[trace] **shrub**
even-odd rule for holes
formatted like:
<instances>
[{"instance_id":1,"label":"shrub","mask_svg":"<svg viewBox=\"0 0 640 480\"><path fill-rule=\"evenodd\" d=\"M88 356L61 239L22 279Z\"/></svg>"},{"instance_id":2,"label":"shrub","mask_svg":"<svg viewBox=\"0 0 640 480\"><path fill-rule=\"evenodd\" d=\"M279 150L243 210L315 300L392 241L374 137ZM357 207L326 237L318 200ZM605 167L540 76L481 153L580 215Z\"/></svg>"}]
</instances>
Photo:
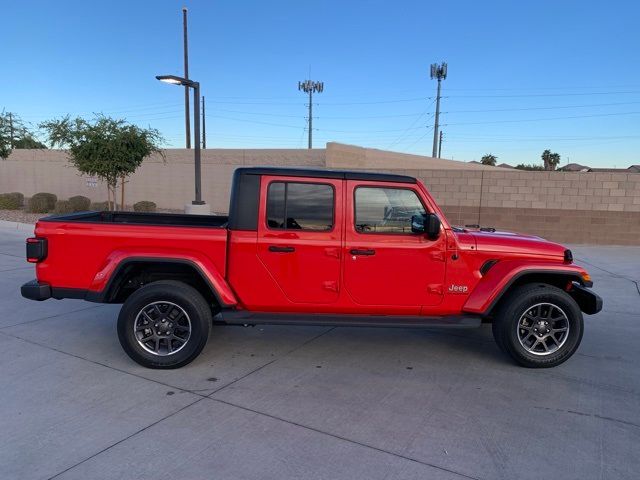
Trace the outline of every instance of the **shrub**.
<instances>
[{"instance_id":1,"label":"shrub","mask_svg":"<svg viewBox=\"0 0 640 480\"><path fill-rule=\"evenodd\" d=\"M0 194L0 209L13 210L18 210L23 206L24 202L24 195L21 193L15 192L10 193Z\"/></svg>"},{"instance_id":2,"label":"shrub","mask_svg":"<svg viewBox=\"0 0 640 480\"><path fill-rule=\"evenodd\" d=\"M155 212L156 210L156 205L154 202L148 201L142 201L135 203L133 206L134 211L139 212Z\"/></svg>"},{"instance_id":3,"label":"shrub","mask_svg":"<svg viewBox=\"0 0 640 480\"><path fill-rule=\"evenodd\" d=\"M74 212L86 211L89 210L91 203L90 199L87 197L78 195L80 196L74 196L68 199Z\"/></svg>"},{"instance_id":4,"label":"shrub","mask_svg":"<svg viewBox=\"0 0 640 480\"><path fill-rule=\"evenodd\" d=\"M74 212L73 206L71 202L68 200L58 200L55 205L54 212L54 213L59 214L63 214L70 213Z\"/></svg>"},{"instance_id":5,"label":"shrub","mask_svg":"<svg viewBox=\"0 0 640 480\"><path fill-rule=\"evenodd\" d=\"M96 211L105 211L109 210L109 207L108 202L104 201L105 202L94 202L90 203L89 210Z\"/></svg>"},{"instance_id":6,"label":"shrub","mask_svg":"<svg viewBox=\"0 0 640 480\"><path fill-rule=\"evenodd\" d=\"M57 196L53 194L49 193L36 193L29 199L28 204L28 211L32 213L47 213L51 211L55 208L57 200Z\"/></svg>"}]
</instances>

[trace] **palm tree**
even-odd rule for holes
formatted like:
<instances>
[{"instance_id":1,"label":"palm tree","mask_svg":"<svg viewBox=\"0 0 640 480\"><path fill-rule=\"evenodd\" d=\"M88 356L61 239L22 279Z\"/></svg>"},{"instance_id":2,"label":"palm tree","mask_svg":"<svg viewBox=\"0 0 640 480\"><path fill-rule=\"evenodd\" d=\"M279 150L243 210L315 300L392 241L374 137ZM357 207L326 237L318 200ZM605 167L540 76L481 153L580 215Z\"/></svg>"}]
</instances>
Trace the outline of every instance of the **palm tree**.
<instances>
[{"instance_id":1,"label":"palm tree","mask_svg":"<svg viewBox=\"0 0 640 480\"><path fill-rule=\"evenodd\" d=\"M485 154L481 159L481 163L484 165L495 166L498 157L492 154Z\"/></svg>"},{"instance_id":2,"label":"palm tree","mask_svg":"<svg viewBox=\"0 0 640 480\"><path fill-rule=\"evenodd\" d=\"M552 153L549 149L545 149L541 156L543 161L545 170L550 171L555 170L557 166L560 162L560 155L557 153Z\"/></svg>"}]
</instances>

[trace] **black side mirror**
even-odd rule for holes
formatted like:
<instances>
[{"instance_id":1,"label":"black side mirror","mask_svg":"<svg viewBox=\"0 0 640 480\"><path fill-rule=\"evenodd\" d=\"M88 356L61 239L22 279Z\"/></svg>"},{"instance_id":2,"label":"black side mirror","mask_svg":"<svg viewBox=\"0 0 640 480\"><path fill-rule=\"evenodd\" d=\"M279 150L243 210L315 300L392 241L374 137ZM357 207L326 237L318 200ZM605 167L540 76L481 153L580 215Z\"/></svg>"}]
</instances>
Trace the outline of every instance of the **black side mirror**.
<instances>
[{"instance_id":1,"label":"black side mirror","mask_svg":"<svg viewBox=\"0 0 640 480\"><path fill-rule=\"evenodd\" d=\"M413 215L411 218L411 229L412 233L420 234L425 232L425 224L426 216L421 214L419 215Z\"/></svg>"},{"instance_id":2,"label":"black side mirror","mask_svg":"<svg viewBox=\"0 0 640 480\"><path fill-rule=\"evenodd\" d=\"M411 221L411 228L413 233L425 234L429 239L434 240L438 238L440 233L441 222L437 215L433 213L428 213L423 215L413 215Z\"/></svg>"}]
</instances>

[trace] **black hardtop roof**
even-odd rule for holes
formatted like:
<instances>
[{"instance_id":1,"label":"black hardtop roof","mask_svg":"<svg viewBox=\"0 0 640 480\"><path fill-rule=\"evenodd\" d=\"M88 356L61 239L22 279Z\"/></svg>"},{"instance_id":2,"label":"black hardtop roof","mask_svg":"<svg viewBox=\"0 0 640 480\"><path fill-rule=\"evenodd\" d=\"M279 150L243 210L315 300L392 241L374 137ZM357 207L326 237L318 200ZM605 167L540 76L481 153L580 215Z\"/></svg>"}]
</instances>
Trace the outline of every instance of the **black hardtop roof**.
<instances>
[{"instance_id":1,"label":"black hardtop roof","mask_svg":"<svg viewBox=\"0 0 640 480\"><path fill-rule=\"evenodd\" d=\"M410 183L414 184L418 181L413 177L404 175L358 171L335 170L325 169L290 168L284 167L241 167L236 170L236 174L241 175L269 175L299 177L324 178L353 180L372 181L382 181L402 183Z\"/></svg>"}]
</instances>

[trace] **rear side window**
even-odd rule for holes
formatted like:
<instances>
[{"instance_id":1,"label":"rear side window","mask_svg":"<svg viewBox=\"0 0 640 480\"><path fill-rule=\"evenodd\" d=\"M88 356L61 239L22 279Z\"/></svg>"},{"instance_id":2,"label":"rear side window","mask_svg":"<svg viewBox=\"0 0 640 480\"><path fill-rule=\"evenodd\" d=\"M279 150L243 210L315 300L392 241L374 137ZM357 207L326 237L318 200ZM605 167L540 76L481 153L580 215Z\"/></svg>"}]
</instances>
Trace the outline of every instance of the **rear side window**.
<instances>
[{"instance_id":1,"label":"rear side window","mask_svg":"<svg viewBox=\"0 0 640 480\"><path fill-rule=\"evenodd\" d=\"M323 184L288 182L274 182L269 185L267 195L267 225L273 229L290 229L320 231L328 231L333 229L334 197L334 190L331 185Z\"/></svg>"},{"instance_id":2,"label":"rear side window","mask_svg":"<svg viewBox=\"0 0 640 480\"><path fill-rule=\"evenodd\" d=\"M415 192L409 189L395 188L359 187L355 191L355 230L360 233L404 233L408 234L412 233L411 226L411 216L425 214L425 209Z\"/></svg>"}]
</instances>

